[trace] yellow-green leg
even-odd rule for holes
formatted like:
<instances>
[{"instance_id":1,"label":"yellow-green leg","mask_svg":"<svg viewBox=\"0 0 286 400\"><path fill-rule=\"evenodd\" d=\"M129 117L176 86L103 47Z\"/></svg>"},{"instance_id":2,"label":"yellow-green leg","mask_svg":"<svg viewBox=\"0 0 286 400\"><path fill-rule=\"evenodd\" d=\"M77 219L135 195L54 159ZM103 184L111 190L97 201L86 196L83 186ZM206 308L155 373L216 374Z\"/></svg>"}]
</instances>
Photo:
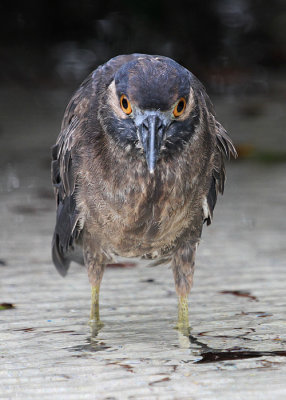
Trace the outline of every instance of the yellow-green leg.
<instances>
[{"instance_id":1,"label":"yellow-green leg","mask_svg":"<svg viewBox=\"0 0 286 400\"><path fill-rule=\"evenodd\" d=\"M100 319L99 306L99 295L100 285L96 285L98 286L92 286L91 289L91 304L90 319L89 323L91 327L91 338L94 339L96 338L100 330L104 325L101 321Z\"/></svg>"},{"instance_id":2,"label":"yellow-green leg","mask_svg":"<svg viewBox=\"0 0 286 400\"><path fill-rule=\"evenodd\" d=\"M91 301L90 318L89 323L91 327L92 333L91 337L95 338L103 324L100 320L99 303L99 298L100 286L102 279L104 271L105 263L104 257L101 253L97 254L97 243L95 239L86 231L83 237L83 249L84 261L86 266L88 270L88 275L89 281L91 285Z\"/></svg>"},{"instance_id":3,"label":"yellow-green leg","mask_svg":"<svg viewBox=\"0 0 286 400\"><path fill-rule=\"evenodd\" d=\"M189 321L188 308L188 296L186 295L182 295L184 296L179 296L178 309L178 318L177 327L183 334L188 335L190 331Z\"/></svg>"},{"instance_id":4,"label":"yellow-green leg","mask_svg":"<svg viewBox=\"0 0 286 400\"><path fill-rule=\"evenodd\" d=\"M92 286L91 289L91 302L90 321L91 323L100 321L99 308L99 297L100 285L96 285L98 286Z\"/></svg>"},{"instance_id":5,"label":"yellow-green leg","mask_svg":"<svg viewBox=\"0 0 286 400\"><path fill-rule=\"evenodd\" d=\"M172 267L174 278L176 291L178 295L179 302L178 303L178 320L177 327L185 336L189 336L190 331L188 309L188 295L191 289L193 281L194 265L195 256L198 240L191 240L183 244L177 250L173 256L172 263Z\"/></svg>"}]
</instances>

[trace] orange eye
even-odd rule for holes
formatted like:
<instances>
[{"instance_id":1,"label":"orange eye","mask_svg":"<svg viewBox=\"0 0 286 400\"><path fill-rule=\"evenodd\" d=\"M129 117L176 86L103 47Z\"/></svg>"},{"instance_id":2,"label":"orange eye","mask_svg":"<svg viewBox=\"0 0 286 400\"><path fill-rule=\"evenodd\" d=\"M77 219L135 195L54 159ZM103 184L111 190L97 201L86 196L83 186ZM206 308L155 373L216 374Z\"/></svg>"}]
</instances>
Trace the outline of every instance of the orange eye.
<instances>
[{"instance_id":1,"label":"orange eye","mask_svg":"<svg viewBox=\"0 0 286 400\"><path fill-rule=\"evenodd\" d=\"M124 112L125 113L128 115L132 112L132 108L130 103L128 99L125 95L122 95L120 98L120 104L121 108Z\"/></svg>"},{"instance_id":2,"label":"orange eye","mask_svg":"<svg viewBox=\"0 0 286 400\"><path fill-rule=\"evenodd\" d=\"M173 111L173 115L176 117L178 117L182 115L185 110L186 106L186 100L184 98L180 98L180 99L177 103Z\"/></svg>"}]
</instances>

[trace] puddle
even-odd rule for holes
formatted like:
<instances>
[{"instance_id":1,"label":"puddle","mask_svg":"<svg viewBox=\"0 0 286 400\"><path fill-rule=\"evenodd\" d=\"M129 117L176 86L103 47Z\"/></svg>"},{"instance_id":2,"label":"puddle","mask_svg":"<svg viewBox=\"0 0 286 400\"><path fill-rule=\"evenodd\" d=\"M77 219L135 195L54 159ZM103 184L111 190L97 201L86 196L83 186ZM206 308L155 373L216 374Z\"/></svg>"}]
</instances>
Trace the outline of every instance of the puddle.
<instances>
[{"instance_id":1,"label":"puddle","mask_svg":"<svg viewBox=\"0 0 286 400\"><path fill-rule=\"evenodd\" d=\"M106 343L100 340L96 340L90 337L86 339L86 344L80 345L75 346L67 348L66 349L73 352L78 352L83 354L77 354L73 356L75 357L85 357L87 356L89 352L93 353L110 349L111 347L112 346L107 346Z\"/></svg>"},{"instance_id":2,"label":"puddle","mask_svg":"<svg viewBox=\"0 0 286 400\"><path fill-rule=\"evenodd\" d=\"M111 346L107 346L106 343L97 337L101 329L103 328L104 324L100 322L99 324L95 323L90 324L91 333L89 337L86 338L85 343L86 344L80 345L79 345L67 348L70 351L78 352L82 352L81 356L80 354L74 355L74 357L86 357L88 352L92 352L93 353L95 352L107 350L111 348Z\"/></svg>"},{"instance_id":3,"label":"puddle","mask_svg":"<svg viewBox=\"0 0 286 400\"><path fill-rule=\"evenodd\" d=\"M208 345L200 341L195 337L193 335L189 335L190 343L197 345L202 350L200 356L203 357L199 360L194 362L196 364L208 363L226 361L247 359L254 358L259 358L265 356L275 356L286 357L286 351L282 350L274 351L259 351L236 347L224 350L225 349L217 349L209 347Z\"/></svg>"},{"instance_id":4,"label":"puddle","mask_svg":"<svg viewBox=\"0 0 286 400\"><path fill-rule=\"evenodd\" d=\"M225 334L218 335L211 331L204 331L199 333L195 336L190 333L190 328L184 332L179 329L181 338L183 337L185 341L174 344L174 347L179 348L187 349L192 356L192 360L181 360L185 363L202 364L230 361L235 361L265 357L286 357L286 350L277 350L265 351L255 350L255 345L257 342L262 343L259 338L248 336L256 332L255 328L249 327L245 328L237 327L232 330L232 334ZM97 337L104 324L90 324L91 331L89 336L85 338L84 343L70 347L64 347L67 351L75 353L71 357L84 358L92 357L93 353L109 351L107 353L120 350L120 346L112 346L109 341L106 343L103 338ZM123 359L117 360L106 360L108 365L118 365L130 373L134 372L132 365L128 361L128 357L124 352L124 357L127 357L125 363ZM212 347L207 344L212 339L226 339L230 341L230 346L223 348ZM253 349L243 346L231 346L236 344L240 341L248 341L248 343ZM258 317L272 316L262 311L257 311L252 313ZM46 333L65 333L74 334L74 331L60 330L53 330ZM151 383L151 385L163 382L168 378L165 378ZM152 337L149 337L147 342L152 342ZM200 340L201 337L205 339L206 343ZM242 312L240 315L249 314ZM139 337L138 340L142 340L142 336ZM28 327L25 331L30 331ZM147 347L149 343L145 343ZM266 362L268 360L261 360ZM176 365L174 371L177 367Z\"/></svg>"},{"instance_id":5,"label":"puddle","mask_svg":"<svg viewBox=\"0 0 286 400\"><path fill-rule=\"evenodd\" d=\"M240 297L245 297L249 299L254 301L258 301L257 297L253 296L250 292L246 291L234 290L224 290L219 292L221 294L229 294Z\"/></svg>"},{"instance_id":6,"label":"puddle","mask_svg":"<svg viewBox=\"0 0 286 400\"><path fill-rule=\"evenodd\" d=\"M222 351L210 351L202 354L202 359L194 362L197 364L202 363L208 363L224 361L235 360L239 360L253 358L257 358L265 356L279 356L286 357L286 351L271 351L267 352L259 351L244 350L240 349L238 350L232 349Z\"/></svg>"}]
</instances>

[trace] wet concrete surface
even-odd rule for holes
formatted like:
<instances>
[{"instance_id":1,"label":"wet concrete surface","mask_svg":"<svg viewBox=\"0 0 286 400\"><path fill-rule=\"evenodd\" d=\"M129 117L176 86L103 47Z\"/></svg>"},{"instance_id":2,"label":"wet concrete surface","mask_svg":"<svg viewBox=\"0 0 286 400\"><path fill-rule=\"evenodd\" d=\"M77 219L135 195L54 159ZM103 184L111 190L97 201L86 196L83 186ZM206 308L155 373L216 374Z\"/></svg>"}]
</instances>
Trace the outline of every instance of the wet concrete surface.
<instances>
[{"instance_id":1,"label":"wet concrete surface","mask_svg":"<svg viewBox=\"0 0 286 400\"><path fill-rule=\"evenodd\" d=\"M101 293L101 316L104 326L98 332L92 331L88 323L90 300L90 291L86 272L83 267L73 264L67 277L63 280L57 273L51 262L50 245L55 216L55 205L49 179L49 148L56 138L64 105L70 95L65 92L47 92L6 89L2 91L1 123L0 232L0 399L245 399L286 399L286 320L285 299L286 277L286 220L285 216L286 164L238 161L227 164L228 180L224 197L219 198L212 226L205 227L197 258L194 286L190 298L190 314L191 332L186 336L175 329L177 308L177 302L171 270L166 266L149 267L148 263L136 260L129 265L109 266L105 272ZM286 148L286 139L273 129L271 145L261 132L263 124L257 115L249 124L252 128L259 127L261 149ZM218 111L228 128L236 117L234 103L217 98ZM282 113L273 117L278 127L284 117ZM241 141L254 143L253 131ZM234 131L235 141L239 142L239 131L236 124ZM274 109L273 103L265 103L265 108ZM247 118L240 122L242 126L248 127Z\"/></svg>"}]
</instances>

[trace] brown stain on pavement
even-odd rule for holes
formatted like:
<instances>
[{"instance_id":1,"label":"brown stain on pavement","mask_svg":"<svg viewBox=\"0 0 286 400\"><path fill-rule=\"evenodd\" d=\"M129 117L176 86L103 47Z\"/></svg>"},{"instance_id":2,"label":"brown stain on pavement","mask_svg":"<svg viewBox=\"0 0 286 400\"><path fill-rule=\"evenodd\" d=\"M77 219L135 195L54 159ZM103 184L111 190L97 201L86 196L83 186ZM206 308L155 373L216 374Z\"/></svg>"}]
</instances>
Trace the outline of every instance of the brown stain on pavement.
<instances>
[{"instance_id":1,"label":"brown stain on pavement","mask_svg":"<svg viewBox=\"0 0 286 400\"><path fill-rule=\"evenodd\" d=\"M240 315L238 316L243 315L241 316L247 315L251 315L262 318L269 317L273 316L273 314L261 311L247 312L242 311L241 313L237 314L234 315Z\"/></svg>"},{"instance_id":2,"label":"brown stain on pavement","mask_svg":"<svg viewBox=\"0 0 286 400\"><path fill-rule=\"evenodd\" d=\"M257 297L253 296L250 292L246 291L236 290L224 290L219 292L221 294L229 294L240 297L245 297L249 299L254 301L258 301Z\"/></svg>"},{"instance_id":3,"label":"brown stain on pavement","mask_svg":"<svg viewBox=\"0 0 286 400\"><path fill-rule=\"evenodd\" d=\"M132 367L128 364L125 364L121 362L113 361L115 362L109 362L105 365L117 365L125 369L129 372L135 373L134 372L134 371Z\"/></svg>"},{"instance_id":4,"label":"brown stain on pavement","mask_svg":"<svg viewBox=\"0 0 286 400\"><path fill-rule=\"evenodd\" d=\"M170 381L170 378L168 377L166 377L159 380L155 381L149 383L149 386L151 386L155 385L159 383Z\"/></svg>"},{"instance_id":5,"label":"brown stain on pavement","mask_svg":"<svg viewBox=\"0 0 286 400\"><path fill-rule=\"evenodd\" d=\"M15 329L12 331L19 332L31 332L35 331L35 328L31 327L27 328L21 328Z\"/></svg>"}]
</instances>

